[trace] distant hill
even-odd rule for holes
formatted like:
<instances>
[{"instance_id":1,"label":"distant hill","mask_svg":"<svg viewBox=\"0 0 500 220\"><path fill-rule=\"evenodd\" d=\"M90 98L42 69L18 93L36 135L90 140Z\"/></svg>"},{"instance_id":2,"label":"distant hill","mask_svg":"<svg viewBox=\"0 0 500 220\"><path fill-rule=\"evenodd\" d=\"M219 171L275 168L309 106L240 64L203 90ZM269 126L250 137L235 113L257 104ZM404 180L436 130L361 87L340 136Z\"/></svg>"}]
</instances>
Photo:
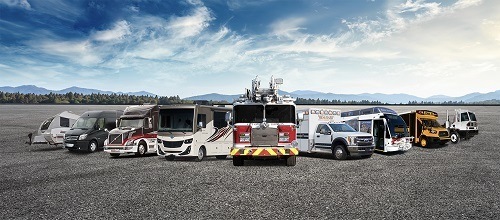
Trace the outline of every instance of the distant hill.
<instances>
[{"instance_id":1,"label":"distant hill","mask_svg":"<svg viewBox=\"0 0 500 220\"><path fill-rule=\"evenodd\" d=\"M0 91L12 93L20 93L27 94L31 93L39 95L47 94L51 93L61 94L65 94L70 92L83 94L88 95L93 93L96 94L100 93L101 94L122 94L140 96L156 96L155 94L144 91L134 92L121 92L105 91L94 89L83 88L74 86L72 87L60 90L50 90L32 85L22 85L24 86L12 87L7 86L5 87L0 87Z\"/></svg>"}]
</instances>

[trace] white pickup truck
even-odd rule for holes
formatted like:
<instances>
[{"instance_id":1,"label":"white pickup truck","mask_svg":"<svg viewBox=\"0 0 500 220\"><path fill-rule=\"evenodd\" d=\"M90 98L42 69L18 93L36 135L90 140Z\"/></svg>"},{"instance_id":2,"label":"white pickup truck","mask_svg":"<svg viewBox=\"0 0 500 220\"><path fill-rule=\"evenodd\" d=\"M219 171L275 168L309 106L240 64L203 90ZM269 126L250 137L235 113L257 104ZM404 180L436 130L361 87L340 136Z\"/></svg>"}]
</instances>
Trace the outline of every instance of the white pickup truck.
<instances>
[{"instance_id":1,"label":"white pickup truck","mask_svg":"<svg viewBox=\"0 0 500 220\"><path fill-rule=\"evenodd\" d=\"M332 153L334 158L340 160L347 159L348 156L359 156L367 158L372 156L374 150L373 137L371 134L363 132L358 132L347 124L339 122L340 120L340 110L310 108L310 109L303 111L297 113L298 124L297 131L297 138L299 151L311 153L315 152Z\"/></svg>"}]
</instances>

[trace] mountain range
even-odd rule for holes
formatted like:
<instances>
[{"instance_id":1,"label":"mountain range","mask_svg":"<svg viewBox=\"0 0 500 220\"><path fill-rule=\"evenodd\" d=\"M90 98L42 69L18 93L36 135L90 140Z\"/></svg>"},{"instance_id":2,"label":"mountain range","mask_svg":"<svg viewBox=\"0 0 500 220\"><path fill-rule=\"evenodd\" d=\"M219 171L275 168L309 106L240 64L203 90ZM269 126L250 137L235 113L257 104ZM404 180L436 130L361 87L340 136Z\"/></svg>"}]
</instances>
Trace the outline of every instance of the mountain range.
<instances>
[{"instance_id":1,"label":"mountain range","mask_svg":"<svg viewBox=\"0 0 500 220\"><path fill-rule=\"evenodd\" d=\"M379 101L383 103L397 104L401 103L405 104L409 102L430 102L439 103L452 101L468 103L480 102L492 100L500 100L500 90L488 93L471 93L463 96L455 97L441 95L437 95L426 98L405 94L392 94L372 93L350 94L344 94L326 93L308 90L298 90L292 92L280 91L279 94L284 95L289 95L295 98L329 100L352 101L361 101L365 100L372 101ZM132 92L121 92L105 91L94 89L76 87L72 87L61 90L50 90L32 85L22 85L24 86L12 87L0 87L0 91L12 93L17 93L17 92L26 94L30 93L39 94L48 94L50 93L65 94L69 92L85 94L98 94L121 94L141 96L157 96L154 94L146 91ZM187 100L202 100L223 101L232 102L237 99L242 94L229 95L214 93L200 95L183 98Z\"/></svg>"}]
</instances>

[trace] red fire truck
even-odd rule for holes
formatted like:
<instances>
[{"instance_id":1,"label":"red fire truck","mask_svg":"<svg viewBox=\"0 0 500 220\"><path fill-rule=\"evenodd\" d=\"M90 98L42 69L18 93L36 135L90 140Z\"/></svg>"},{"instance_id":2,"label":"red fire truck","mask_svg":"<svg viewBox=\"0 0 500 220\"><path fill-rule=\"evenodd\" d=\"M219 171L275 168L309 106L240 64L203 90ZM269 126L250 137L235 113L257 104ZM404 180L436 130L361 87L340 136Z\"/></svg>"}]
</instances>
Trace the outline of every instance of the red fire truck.
<instances>
[{"instance_id":1,"label":"red fire truck","mask_svg":"<svg viewBox=\"0 0 500 220\"><path fill-rule=\"evenodd\" d=\"M270 159L285 159L287 167L296 165L296 157L298 154L298 144L296 140L297 133L296 129L295 106L294 99L286 95L282 96L278 95L278 86L284 82L281 78L276 78L271 77L269 88L260 88L260 81L257 76L252 82L252 90L247 89L246 94L241 96L233 105L232 120L234 132L233 146L231 149L231 154L234 166L243 166L245 159L259 158Z\"/></svg>"}]
</instances>

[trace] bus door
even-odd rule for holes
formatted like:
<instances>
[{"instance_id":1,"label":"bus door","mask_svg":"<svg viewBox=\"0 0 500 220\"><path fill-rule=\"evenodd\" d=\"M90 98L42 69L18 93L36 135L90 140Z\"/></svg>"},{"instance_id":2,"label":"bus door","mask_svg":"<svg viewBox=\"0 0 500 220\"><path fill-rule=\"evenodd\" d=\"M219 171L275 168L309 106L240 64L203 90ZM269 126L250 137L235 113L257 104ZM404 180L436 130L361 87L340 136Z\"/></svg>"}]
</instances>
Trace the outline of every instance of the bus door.
<instances>
[{"instance_id":1,"label":"bus door","mask_svg":"<svg viewBox=\"0 0 500 220\"><path fill-rule=\"evenodd\" d=\"M375 147L376 150L384 150L384 143L385 129L385 125L383 120L381 119L376 119L374 120L373 121L373 132Z\"/></svg>"}]
</instances>

